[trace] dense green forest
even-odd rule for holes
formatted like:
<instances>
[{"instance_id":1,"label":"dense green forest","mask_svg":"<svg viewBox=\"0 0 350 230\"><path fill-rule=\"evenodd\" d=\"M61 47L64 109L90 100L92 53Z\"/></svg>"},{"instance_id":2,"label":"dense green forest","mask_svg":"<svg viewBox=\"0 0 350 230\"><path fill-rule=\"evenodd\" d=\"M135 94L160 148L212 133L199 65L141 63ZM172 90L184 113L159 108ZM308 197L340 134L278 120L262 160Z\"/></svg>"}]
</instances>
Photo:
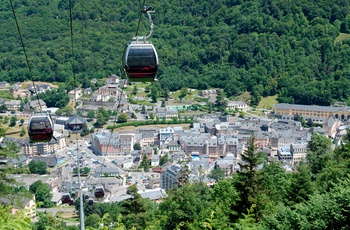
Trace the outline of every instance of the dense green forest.
<instances>
[{"instance_id":1,"label":"dense green forest","mask_svg":"<svg viewBox=\"0 0 350 230\"><path fill-rule=\"evenodd\" d=\"M282 102L308 104L329 105L335 101L349 102L350 88L350 73L349 66L350 42L347 35L350 31L350 2L345 0L330 1L284 0L210 0L206 1L188 0L164 0L160 1L146 1L146 5L152 5L156 13L152 15L155 26L154 34L150 39L157 47L160 63L159 79L163 89L174 91L184 87L202 89L213 87L222 88L230 98L247 91L251 93L251 104L256 105L262 96L278 95L278 100ZM130 0L96 0L92 1L72 1L74 44L74 73L81 84L92 78L102 78L115 73L124 77L121 58L125 45L135 35L142 1ZM48 1L40 0L14 0L14 5L35 80L66 83L67 88L72 87L73 75L71 68L72 55L70 42L69 1L57 0ZM0 23L2 30L0 36L0 79L10 82L22 81L30 78L14 21L9 1L0 1ZM143 15L138 35L145 35L149 29L148 19Z\"/></svg>"}]
</instances>

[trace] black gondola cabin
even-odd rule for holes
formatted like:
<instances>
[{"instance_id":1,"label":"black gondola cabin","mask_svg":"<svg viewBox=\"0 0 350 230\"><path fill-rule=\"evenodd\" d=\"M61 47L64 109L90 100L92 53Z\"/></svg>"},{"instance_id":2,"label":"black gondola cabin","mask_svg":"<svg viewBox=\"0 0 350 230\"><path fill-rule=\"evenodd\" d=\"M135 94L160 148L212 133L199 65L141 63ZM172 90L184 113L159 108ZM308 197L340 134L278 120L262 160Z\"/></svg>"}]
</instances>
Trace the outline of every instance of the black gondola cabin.
<instances>
[{"instance_id":1,"label":"black gondola cabin","mask_svg":"<svg viewBox=\"0 0 350 230\"><path fill-rule=\"evenodd\" d=\"M151 42L145 41L133 41L128 43L125 50L124 55L124 68L126 72L130 82L151 82L156 81L156 76L158 69L158 56L155 48Z\"/></svg>"},{"instance_id":2,"label":"black gondola cabin","mask_svg":"<svg viewBox=\"0 0 350 230\"><path fill-rule=\"evenodd\" d=\"M32 115L29 121L28 126L28 134L31 142L50 142L53 136L53 131L54 127L52 119L50 115L42 113L43 114L36 114Z\"/></svg>"},{"instance_id":3,"label":"black gondola cabin","mask_svg":"<svg viewBox=\"0 0 350 230\"><path fill-rule=\"evenodd\" d=\"M102 186L96 186L94 193L95 197L98 198L103 198L105 194L104 189Z\"/></svg>"}]
</instances>

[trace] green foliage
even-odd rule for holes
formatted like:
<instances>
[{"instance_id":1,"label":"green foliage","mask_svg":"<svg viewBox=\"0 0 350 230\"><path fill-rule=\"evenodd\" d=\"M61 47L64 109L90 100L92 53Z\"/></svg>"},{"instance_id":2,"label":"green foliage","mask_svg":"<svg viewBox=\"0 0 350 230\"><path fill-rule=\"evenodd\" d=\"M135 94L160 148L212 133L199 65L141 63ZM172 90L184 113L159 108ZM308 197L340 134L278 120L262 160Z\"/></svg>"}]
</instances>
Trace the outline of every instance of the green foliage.
<instances>
[{"instance_id":1,"label":"green foliage","mask_svg":"<svg viewBox=\"0 0 350 230\"><path fill-rule=\"evenodd\" d=\"M169 157L168 154L163 155L160 159L159 164L161 166L165 164L165 163L169 161Z\"/></svg>"},{"instance_id":2,"label":"green foliage","mask_svg":"<svg viewBox=\"0 0 350 230\"><path fill-rule=\"evenodd\" d=\"M15 126L17 121L17 117L15 116L11 116L10 121L9 127L10 125L11 127Z\"/></svg>"},{"instance_id":3,"label":"green foliage","mask_svg":"<svg viewBox=\"0 0 350 230\"><path fill-rule=\"evenodd\" d=\"M30 222L30 218L26 217L25 217L24 213L19 211L14 214L11 213L12 206L4 206L0 203L0 229L19 229L28 230L32 229Z\"/></svg>"},{"instance_id":4,"label":"green foliage","mask_svg":"<svg viewBox=\"0 0 350 230\"><path fill-rule=\"evenodd\" d=\"M42 161L33 161L33 160L28 164L30 172L33 174L38 174L40 175L47 174L48 170L47 172L47 166L46 162Z\"/></svg>"},{"instance_id":5,"label":"green foliage","mask_svg":"<svg viewBox=\"0 0 350 230\"><path fill-rule=\"evenodd\" d=\"M87 117L90 118L95 118L95 111L93 110L89 110L87 114Z\"/></svg>"},{"instance_id":6,"label":"green foliage","mask_svg":"<svg viewBox=\"0 0 350 230\"><path fill-rule=\"evenodd\" d=\"M53 89L40 94L39 97L41 99L45 102L47 107L57 107L62 109L63 108L68 104L70 99L69 98L68 94L64 91L65 90L60 88L58 89Z\"/></svg>"},{"instance_id":7,"label":"green foliage","mask_svg":"<svg viewBox=\"0 0 350 230\"><path fill-rule=\"evenodd\" d=\"M136 150L141 150L141 146L140 143L136 143L133 145L133 149Z\"/></svg>"},{"instance_id":8,"label":"green foliage","mask_svg":"<svg viewBox=\"0 0 350 230\"><path fill-rule=\"evenodd\" d=\"M78 227L76 226L67 226L67 225L63 220L53 217L52 214L45 212L38 212L38 221L34 223L33 224L33 229L40 230L54 229L59 230L78 230Z\"/></svg>"},{"instance_id":9,"label":"green foliage","mask_svg":"<svg viewBox=\"0 0 350 230\"><path fill-rule=\"evenodd\" d=\"M30 185L29 189L33 194L34 192L36 199L37 204L38 202L38 206L47 207L52 207L53 205L51 202L52 195L50 192L50 186L45 183L44 183L40 180L37 181ZM39 205L40 204L42 205Z\"/></svg>"},{"instance_id":10,"label":"green foliage","mask_svg":"<svg viewBox=\"0 0 350 230\"><path fill-rule=\"evenodd\" d=\"M0 104L0 111L1 113L5 113L7 110L7 109L6 105L2 104L1 106Z\"/></svg>"},{"instance_id":11,"label":"green foliage","mask_svg":"<svg viewBox=\"0 0 350 230\"><path fill-rule=\"evenodd\" d=\"M242 214L251 209L252 206L254 205L258 206L260 192L259 194L259 189L260 184L259 182L261 173L257 171L257 166L263 162L262 157L258 154L257 149L255 145L255 138L253 134L247 142L246 149L242 155L241 153L242 162L238 163L240 167L240 172L239 170L235 176L234 174L234 185L237 190L240 194L240 201L238 202L237 211ZM254 214L257 219L258 216L259 209L254 209Z\"/></svg>"},{"instance_id":12,"label":"green foliage","mask_svg":"<svg viewBox=\"0 0 350 230\"><path fill-rule=\"evenodd\" d=\"M25 127L22 127L20 134L21 137L25 136L26 132L27 131L23 128Z\"/></svg>"},{"instance_id":13,"label":"green foliage","mask_svg":"<svg viewBox=\"0 0 350 230\"><path fill-rule=\"evenodd\" d=\"M225 93L221 90L218 90L217 93L216 101L215 103L215 107L221 112L222 112L226 109L227 105L226 97Z\"/></svg>"},{"instance_id":14,"label":"green foliage","mask_svg":"<svg viewBox=\"0 0 350 230\"><path fill-rule=\"evenodd\" d=\"M119 115L118 116L117 120L119 123L123 123L127 122L128 118L128 115L124 113L123 113Z\"/></svg>"},{"instance_id":15,"label":"green foliage","mask_svg":"<svg viewBox=\"0 0 350 230\"><path fill-rule=\"evenodd\" d=\"M65 116L69 116L73 115L73 113L74 111L72 106L66 105L68 106L66 106L63 108L59 108L56 112L57 115L61 116L61 115Z\"/></svg>"},{"instance_id":16,"label":"green foliage","mask_svg":"<svg viewBox=\"0 0 350 230\"><path fill-rule=\"evenodd\" d=\"M213 179L217 182L223 179L224 179L225 175L224 171L218 167L217 167L213 169L208 176L209 178Z\"/></svg>"},{"instance_id":17,"label":"green foliage","mask_svg":"<svg viewBox=\"0 0 350 230\"><path fill-rule=\"evenodd\" d=\"M80 174L84 175L88 175L90 172L90 168L88 167L82 167L84 168L80 168ZM78 168L76 167L74 168L73 169L73 174L77 175L78 173Z\"/></svg>"},{"instance_id":18,"label":"green foliage","mask_svg":"<svg viewBox=\"0 0 350 230\"><path fill-rule=\"evenodd\" d=\"M308 145L308 149L307 162L311 169L311 172L315 174L319 172L325 167L327 163L332 157L331 144L331 140L328 138L322 135L316 133L312 135L311 140Z\"/></svg>"},{"instance_id":19,"label":"green foliage","mask_svg":"<svg viewBox=\"0 0 350 230\"><path fill-rule=\"evenodd\" d=\"M99 107L98 110L96 117L96 126L100 127L107 123L108 119L109 119L109 115L107 109L106 111L103 107Z\"/></svg>"}]
</instances>

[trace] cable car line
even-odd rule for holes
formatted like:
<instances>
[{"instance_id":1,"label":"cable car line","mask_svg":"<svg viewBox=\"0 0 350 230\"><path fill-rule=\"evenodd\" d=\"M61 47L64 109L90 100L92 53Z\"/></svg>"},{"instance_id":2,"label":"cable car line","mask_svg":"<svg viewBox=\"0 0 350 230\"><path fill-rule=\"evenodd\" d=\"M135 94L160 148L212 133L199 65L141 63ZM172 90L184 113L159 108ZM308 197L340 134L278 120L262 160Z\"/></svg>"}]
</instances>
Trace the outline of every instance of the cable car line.
<instances>
[{"instance_id":1,"label":"cable car line","mask_svg":"<svg viewBox=\"0 0 350 230\"><path fill-rule=\"evenodd\" d=\"M43 113L42 108L35 84L27 53L25 47L22 35L17 18L15 12L12 0L9 1L11 6L12 12L20 39L22 47L25 57L27 67L29 71L30 77L32 81L34 90L30 90L31 94L35 93L38 101L39 109L40 107L39 113L33 109L33 113L30 118L28 124L28 132L30 143L41 142L50 142L53 137L54 124L51 116L47 113Z\"/></svg>"},{"instance_id":2,"label":"cable car line","mask_svg":"<svg viewBox=\"0 0 350 230\"><path fill-rule=\"evenodd\" d=\"M144 0L142 5L141 10L139 14L139 18L136 31L135 36L136 38L138 35L138 33L140 24L143 11L142 10L144 9L145 5L145 0Z\"/></svg>"},{"instance_id":3,"label":"cable car line","mask_svg":"<svg viewBox=\"0 0 350 230\"><path fill-rule=\"evenodd\" d=\"M10 0L10 3L13 15L16 25L17 29L20 39L22 47L25 57L27 67L29 71L30 76L33 84L34 92L35 93L37 97L40 110L41 113L42 109L37 91L33 77L32 70L30 66L30 65L27 53L25 47L22 35L17 18L15 12L12 0ZM31 92L32 94L32 91Z\"/></svg>"},{"instance_id":4,"label":"cable car line","mask_svg":"<svg viewBox=\"0 0 350 230\"><path fill-rule=\"evenodd\" d=\"M76 91L77 89L76 76L74 70L74 61L75 57L74 48L74 40L73 27L72 6L72 2L73 1L69 0L69 8L70 28L70 34L71 48L71 52L72 58L71 56L72 73L73 77L74 97L74 108L76 111L77 101L77 95ZM80 229L83 230L85 229L84 214L84 207L83 200L84 202L82 191L82 185L80 171L80 165L79 152L82 153L79 150L78 135L78 133L75 126L76 147L77 162L78 176L79 194L80 200L80 216L79 214L80 220ZM83 0L81 0L82 8L83 11ZM83 52L83 44L82 46L82 54ZM77 113L75 113L75 117L77 117ZM82 40L83 38L83 31L82 33Z\"/></svg>"}]
</instances>

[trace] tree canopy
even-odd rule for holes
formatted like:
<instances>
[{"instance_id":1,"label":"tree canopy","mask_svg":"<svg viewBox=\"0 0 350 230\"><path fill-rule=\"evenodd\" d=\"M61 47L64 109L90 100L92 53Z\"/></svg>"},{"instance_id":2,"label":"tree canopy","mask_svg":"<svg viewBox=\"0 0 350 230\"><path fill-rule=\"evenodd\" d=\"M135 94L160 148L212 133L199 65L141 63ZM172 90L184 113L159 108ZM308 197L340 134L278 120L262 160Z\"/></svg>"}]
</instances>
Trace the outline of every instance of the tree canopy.
<instances>
[{"instance_id":1,"label":"tree canopy","mask_svg":"<svg viewBox=\"0 0 350 230\"><path fill-rule=\"evenodd\" d=\"M348 102L350 91L349 64L350 40L346 38L350 30L350 4L346 1L310 1L298 0L287 3L279 0L221 1L176 1L165 0L150 2L156 12L153 16L154 32L150 39L157 49L160 62L159 69L159 82L162 93L151 89L153 102L157 95L168 95L168 90L172 91L188 88L204 89L213 88L222 88L228 97L239 95L246 91L250 92L252 105L256 105L262 96L277 95L280 102L307 104L330 105L334 100ZM15 9L35 80L64 83L66 91L73 89L73 74L79 86L94 87L89 80L93 78L99 79L112 74L123 76L122 54L125 45L134 35L139 16L140 5L134 2L105 0L86 3L82 13L80 1L72 1L73 28L75 48L74 57L76 64L72 74L70 62L72 53L70 49L69 3L59 0L54 0L44 3L33 0L15 2ZM4 26L0 38L0 76L2 80L12 82L23 81L30 78L23 56L9 2L0 2L0 23ZM147 34L150 26L146 16L142 15L139 30L139 34ZM67 96L62 94L59 100L45 99L49 103L53 103L58 107L63 107ZM78 36L84 24L84 39Z\"/></svg>"}]
</instances>

